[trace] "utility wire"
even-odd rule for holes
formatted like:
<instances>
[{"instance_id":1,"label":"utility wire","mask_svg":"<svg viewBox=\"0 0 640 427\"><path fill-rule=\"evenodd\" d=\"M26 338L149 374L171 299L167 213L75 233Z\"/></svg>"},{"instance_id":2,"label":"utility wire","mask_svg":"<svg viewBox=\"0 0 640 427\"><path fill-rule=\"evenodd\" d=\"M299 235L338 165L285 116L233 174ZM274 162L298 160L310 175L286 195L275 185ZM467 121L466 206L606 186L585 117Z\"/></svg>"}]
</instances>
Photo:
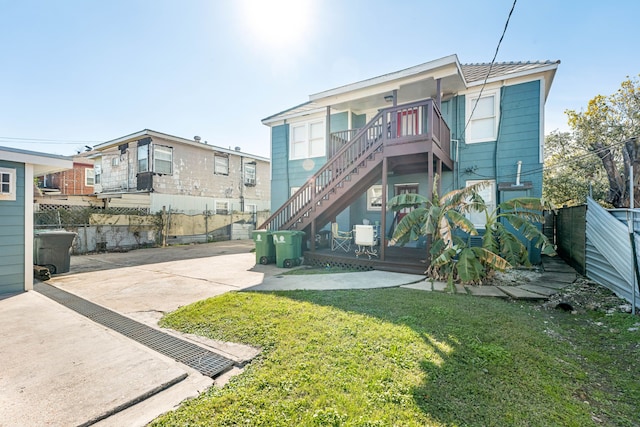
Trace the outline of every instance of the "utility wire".
<instances>
[{"instance_id":1,"label":"utility wire","mask_svg":"<svg viewBox=\"0 0 640 427\"><path fill-rule=\"evenodd\" d=\"M486 75L478 96L475 101L473 108L465 126L463 132L463 138L467 137L466 136L466 131L478 104L491 72L498 54L500 46L506 33L511 17L516 5L517 1L518 0L514 0L511 9L509 13L501 36L499 40L492 60L490 64L489 69Z\"/></svg>"}]
</instances>

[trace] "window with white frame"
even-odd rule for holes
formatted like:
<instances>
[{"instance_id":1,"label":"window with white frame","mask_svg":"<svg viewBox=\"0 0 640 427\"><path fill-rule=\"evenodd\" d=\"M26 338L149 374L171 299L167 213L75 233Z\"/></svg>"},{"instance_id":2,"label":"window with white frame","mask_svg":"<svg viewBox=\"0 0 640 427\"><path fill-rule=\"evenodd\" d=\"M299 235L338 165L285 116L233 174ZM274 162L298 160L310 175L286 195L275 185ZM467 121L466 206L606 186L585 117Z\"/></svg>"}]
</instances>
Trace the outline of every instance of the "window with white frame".
<instances>
[{"instance_id":1,"label":"window with white frame","mask_svg":"<svg viewBox=\"0 0 640 427\"><path fill-rule=\"evenodd\" d=\"M216 200L215 205L215 213L221 215L226 215L229 213L230 205L229 201Z\"/></svg>"},{"instance_id":2,"label":"window with white frame","mask_svg":"<svg viewBox=\"0 0 640 427\"><path fill-rule=\"evenodd\" d=\"M488 212L492 212L496 207L496 184L495 180L488 180L489 184L479 191L477 192L483 199ZM486 215L484 211L472 211L467 216L476 228L484 229L486 222ZM467 187L484 181L482 180L469 180L465 182Z\"/></svg>"},{"instance_id":3,"label":"window with white frame","mask_svg":"<svg viewBox=\"0 0 640 427\"><path fill-rule=\"evenodd\" d=\"M172 174L173 156L173 151L172 147L162 146L158 145L153 147L154 159L153 158L154 163L153 172L160 174Z\"/></svg>"},{"instance_id":4,"label":"window with white frame","mask_svg":"<svg viewBox=\"0 0 640 427\"><path fill-rule=\"evenodd\" d=\"M302 159L325 156L326 152L325 135L325 126L323 120L294 124L291 125L290 136L290 159Z\"/></svg>"},{"instance_id":5,"label":"window with white frame","mask_svg":"<svg viewBox=\"0 0 640 427\"><path fill-rule=\"evenodd\" d=\"M216 154L214 157L214 174L219 175L229 175L229 158L230 157Z\"/></svg>"},{"instance_id":6,"label":"window with white frame","mask_svg":"<svg viewBox=\"0 0 640 427\"><path fill-rule=\"evenodd\" d=\"M137 147L138 170L138 172L149 172L149 145L142 145Z\"/></svg>"},{"instance_id":7,"label":"window with white frame","mask_svg":"<svg viewBox=\"0 0 640 427\"><path fill-rule=\"evenodd\" d=\"M95 180L95 170L92 168L86 168L85 171L85 186L94 186Z\"/></svg>"},{"instance_id":8,"label":"window with white frame","mask_svg":"<svg viewBox=\"0 0 640 427\"><path fill-rule=\"evenodd\" d=\"M0 201L16 201L16 170L9 168L0 168Z\"/></svg>"},{"instance_id":9,"label":"window with white frame","mask_svg":"<svg viewBox=\"0 0 640 427\"><path fill-rule=\"evenodd\" d=\"M244 212L253 214L257 213L257 205L255 204L245 204L244 208Z\"/></svg>"},{"instance_id":10,"label":"window with white frame","mask_svg":"<svg viewBox=\"0 0 640 427\"><path fill-rule=\"evenodd\" d=\"M477 94L470 94L466 96L465 115L465 123L468 123L465 133L466 137L465 139L466 143L473 143L491 141L495 141L497 137L499 118L499 90L483 92L481 97Z\"/></svg>"},{"instance_id":11,"label":"window with white frame","mask_svg":"<svg viewBox=\"0 0 640 427\"><path fill-rule=\"evenodd\" d=\"M367 211L381 211L382 207L382 185L372 185L367 191Z\"/></svg>"},{"instance_id":12,"label":"window with white frame","mask_svg":"<svg viewBox=\"0 0 640 427\"><path fill-rule=\"evenodd\" d=\"M94 166L94 184L101 184L101 163L95 163Z\"/></svg>"},{"instance_id":13,"label":"window with white frame","mask_svg":"<svg viewBox=\"0 0 640 427\"><path fill-rule=\"evenodd\" d=\"M244 181L245 185L249 186L253 186L256 185L256 164L254 163L247 163L245 164L244 165Z\"/></svg>"}]
</instances>

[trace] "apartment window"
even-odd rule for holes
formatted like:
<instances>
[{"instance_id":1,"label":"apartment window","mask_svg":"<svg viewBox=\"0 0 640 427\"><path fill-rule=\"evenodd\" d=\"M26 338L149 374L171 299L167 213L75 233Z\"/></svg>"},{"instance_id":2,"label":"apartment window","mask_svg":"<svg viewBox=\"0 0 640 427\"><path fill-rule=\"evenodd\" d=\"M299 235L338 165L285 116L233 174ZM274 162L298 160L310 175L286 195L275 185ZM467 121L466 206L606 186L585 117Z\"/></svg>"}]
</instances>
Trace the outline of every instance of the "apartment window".
<instances>
[{"instance_id":1,"label":"apartment window","mask_svg":"<svg viewBox=\"0 0 640 427\"><path fill-rule=\"evenodd\" d=\"M488 212L492 212L496 207L496 184L495 180L490 180L488 185L478 192L484 201ZM472 211L467 216L476 228L484 229L486 222L486 215L484 211ZM467 187L478 183L483 181L481 180L469 180L465 183Z\"/></svg>"},{"instance_id":2,"label":"apartment window","mask_svg":"<svg viewBox=\"0 0 640 427\"><path fill-rule=\"evenodd\" d=\"M214 174L219 175L229 175L229 156L215 155L214 158Z\"/></svg>"},{"instance_id":3,"label":"apartment window","mask_svg":"<svg viewBox=\"0 0 640 427\"><path fill-rule=\"evenodd\" d=\"M244 208L244 212L253 214L257 213L257 205L255 204L245 204Z\"/></svg>"},{"instance_id":4,"label":"apartment window","mask_svg":"<svg viewBox=\"0 0 640 427\"><path fill-rule=\"evenodd\" d=\"M465 123L468 123L466 131L466 143L473 143L497 140L497 135L499 119L499 91L485 92L478 98L479 94L473 95L467 95L465 108L466 110ZM473 116L470 115L473 110Z\"/></svg>"},{"instance_id":5,"label":"apartment window","mask_svg":"<svg viewBox=\"0 0 640 427\"><path fill-rule=\"evenodd\" d=\"M149 172L149 144L145 145L139 146L137 148L138 168L138 172Z\"/></svg>"},{"instance_id":6,"label":"apartment window","mask_svg":"<svg viewBox=\"0 0 640 427\"><path fill-rule=\"evenodd\" d=\"M325 128L324 121L316 121L291 125L290 140L290 159L303 159L324 156L326 152L325 141Z\"/></svg>"},{"instance_id":7,"label":"apartment window","mask_svg":"<svg viewBox=\"0 0 640 427\"><path fill-rule=\"evenodd\" d=\"M85 186L94 186L95 180L95 170L92 168L86 168L85 171Z\"/></svg>"},{"instance_id":8,"label":"apartment window","mask_svg":"<svg viewBox=\"0 0 640 427\"><path fill-rule=\"evenodd\" d=\"M158 174L172 174L173 155L173 151L172 147L147 144L145 145L138 146L137 150L138 156L138 172L154 172ZM150 152L153 156L150 162Z\"/></svg>"},{"instance_id":9,"label":"apartment window","mask_svg":"<svg viewBox=\"0 0 640 427\"><path fill-rule=\"evenodd\" d=\"M367 194L367 211L381 211L382 207L382 185L373 185L368 189Z\"/></svg>"},{"instance_id":10,"label":"apartment window","mask_svg":"<svg viewBox=\"0 0 640 427\"><path fill-rule=\"evenodd\" d=\"M247 162L244 166L244 181L245 185L249 186L253 186L256 185L256 164L248 163Z\"/></svg>"},{"instance_id":11,"label":"apartment window","mask_svg":"<svg viewBox=\"0 0 640 427\"><path fill-rule=\"evenodd\" d=\"M171 147L161 146L153 146L154 160L154 167L153 172L160 174L172 174L172 166L173 152Z\"/></svg>"},{"instance_id":12,"label":"apartment window","mask_svg":"<svg viewBox=\"0 0 640 427\"><path fill-rule=\"evenodd\" d=\"M101 164L94 164L94 184L101 184Z\"/></svg>"},{"instance_id":13,"label":"apartment window","mask_svg":"<svg viewBox=\"0 0 640 427\"><path fill-rule=\"evenodd\" d=\"M223 215L227 215L229 212L229 201L216 201L215 204L215 213L218 214Z\"/></svg>"},{"instance_id":14,"label":"apartment window","mask_svg":"<svg viewBox=\"0 0 640 427\"><path fill-rule=\"evenodd\" d=\"M7 201L16 201L16 170L7 168L0 168L0 201L4 200Z\"/></svg>"}]
</instances>

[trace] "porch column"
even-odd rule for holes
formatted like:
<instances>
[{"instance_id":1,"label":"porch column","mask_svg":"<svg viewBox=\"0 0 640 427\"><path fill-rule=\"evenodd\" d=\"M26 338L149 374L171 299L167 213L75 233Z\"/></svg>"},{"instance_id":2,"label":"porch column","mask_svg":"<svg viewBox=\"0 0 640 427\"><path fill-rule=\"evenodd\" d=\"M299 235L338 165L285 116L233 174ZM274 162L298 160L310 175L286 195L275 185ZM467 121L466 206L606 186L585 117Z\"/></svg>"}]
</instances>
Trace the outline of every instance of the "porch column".
<instances>
[{"instance_id":1,"label":"porch column","mask_svg":"<svg viewBox=\"0 0 640 427\"><path fill-rule=\"evenodd\" d=\"M433 195L433 191L434 169L433 171L434 159L433 152L429 150L428 155L428 182L427 195L429 199L431 199Z\"/></svg>"},{"instance_id":2,"label":"porch column","mask_svg":"<svg viewBox=\"0 0 640 427\"><path fill-rule=\"evenodd\" d=\"M442 161L439 157L436 160L436 170L438 177L438 182L437 186L438 194L440 195L442 194L441 190L442 182Z\"/></svg>"},{"instance_id":3,"label":"porch column","mask_svg":"<svg viewBox=\"0 0 640 427\"><path fill-rule=\"evenodd\" d=\"M325 139L326 139L325 145L326 143L326 148L327 158L328 158L332 157L334 153L330 150L332 145L330 140L331 130L330 132L331 126L331 107L327 105L326 110L326 135Z\"/></svg>"},{"instance_id":4,"label":"porch column","mask_svg":"<svg viewBox=\"0 0 640 427\"><path fill-rule=\"evenodd\" d=\"M386 218L387 204L386 200L387 196L387 185L388 165L388 161L387 156L383 157L382 170L382 192L381 209L380 234L379 238L380 246L380 260L383 261L385 260L386 239Z\"/></svg>"},{"instance_id":5,"label":"porch column","mask_svg":"<svg viewBox=\"0 0 640 427\"><path fill-rule=\"evenodd\" d=\"M311 222L310 228L311 232L310 245L310 249L312 253L315 252L316 246L315 248L316 243L315 238L316 240L316 221L314 218Z\"/></svg>"},{"instance_id":6,"label":"porch column","mask_svg":"<svg viewBox=\"0 0 640 427\"><path fill-rule=\"evenodd\" d=\"M439 77L436 81L437 91L437 95L436 99L437 105L439 110L441 110L441 80Z\"/></svg>"}]
</instances>

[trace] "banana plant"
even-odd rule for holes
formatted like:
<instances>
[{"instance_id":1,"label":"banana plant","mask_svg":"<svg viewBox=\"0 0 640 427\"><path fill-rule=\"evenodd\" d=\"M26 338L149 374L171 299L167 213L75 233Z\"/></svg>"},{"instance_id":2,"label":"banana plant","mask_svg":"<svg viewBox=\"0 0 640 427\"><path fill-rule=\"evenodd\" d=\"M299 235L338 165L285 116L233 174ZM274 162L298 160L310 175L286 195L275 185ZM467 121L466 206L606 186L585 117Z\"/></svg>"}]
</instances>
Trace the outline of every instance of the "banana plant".
<instances>
[{"instance_id":1,"label":"banana plant","mask_svg":"<svg viewBox=\"0 0 640 427\"><path fill-rule=\"evenodd\" d=\"M549 205L539 199L529 198L514 199L500 204L494 211L489 212L487 207L479 192L490 183L484 181L464 188L451 191L442 196L437 193L437 176L436 176L431 198L416 194L404 194L396 196L388 202L389 209L397 212L406 208L414 209L404 216L394 231L390 244L395 245L403 245L422 236L427 236L431 238L429 253L429 267L425 273L437 280L446 280L451 284L455 281L473 284L480 284L495 271L503 271L515 265L528 264L528 251L519 239L503 222L508 222L514 230L519 230L525 238L533 241L537 247L541 248L543 254L554 254L553 248L546 238L534 224L543 220L540 212ZM466 215L472 211L484 211L486 219L485 230L482 247L470 247L469 237L478 234L476 228ZM467 236L467 241L453 232L457 229Z\"/></svg>"}]
</instances>

